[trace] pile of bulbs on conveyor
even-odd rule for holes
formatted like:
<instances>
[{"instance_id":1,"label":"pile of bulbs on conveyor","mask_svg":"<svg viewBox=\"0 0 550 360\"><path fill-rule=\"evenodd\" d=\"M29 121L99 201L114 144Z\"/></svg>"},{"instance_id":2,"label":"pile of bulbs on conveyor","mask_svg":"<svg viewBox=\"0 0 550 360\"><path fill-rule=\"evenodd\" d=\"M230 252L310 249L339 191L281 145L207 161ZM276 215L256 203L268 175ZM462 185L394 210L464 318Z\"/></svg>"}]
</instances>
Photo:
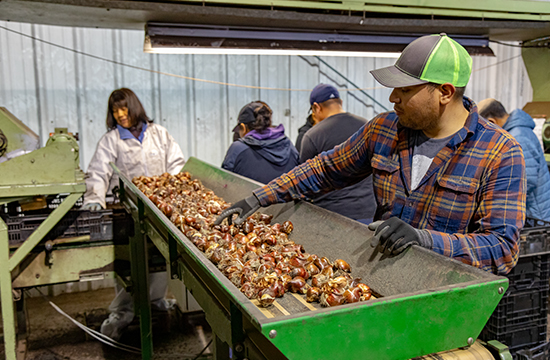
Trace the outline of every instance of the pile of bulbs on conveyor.
<instances>
[{"instance_id":1,"label":"pile of bulbs on conveyor","mask_svg":"<svg viewBox=\"0 0 550 360\"><path fill-rule=\"evenodd\" d=\"M190 173L184 172L173 176L167 173L160 176L134 178L133 183L195 244L242 293L250 299L257 299L262 306L267 307L288 291L305 294L308 302L319 302L324 306L333 306L369 300L371 296L371 289L358 278L352 278L349 264L343 260L328 261L329 259L305 252L303 247L288 238L293 229L293 224L289 221L270 225L272 216L256 212L241 225L212 225L219 214L231 205L204 187L198 179L191 179Z\"/></svg>"}]
</instances>

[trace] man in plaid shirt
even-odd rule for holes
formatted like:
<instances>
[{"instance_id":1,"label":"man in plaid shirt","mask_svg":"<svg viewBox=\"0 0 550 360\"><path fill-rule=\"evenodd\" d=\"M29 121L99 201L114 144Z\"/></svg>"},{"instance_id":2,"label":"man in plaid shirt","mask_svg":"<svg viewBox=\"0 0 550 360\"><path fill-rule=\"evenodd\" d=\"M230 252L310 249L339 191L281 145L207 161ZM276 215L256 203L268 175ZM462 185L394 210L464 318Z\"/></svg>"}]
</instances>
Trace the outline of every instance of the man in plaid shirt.
<instances>
[{"instance_id":1,"label":"man in plaid shirt","mask_svg":"<svg viewBox=\"0 0 550 360\"><path fill-rule=\"evenodd\" d=\"M394 66L372 71L373 77L383 85L394 89L390 96L390 102L394 103L394 111L378 115L346 141L328 152L324 152L253 192L252 196L238 202L219 216L217 223L238 213L235 223L241 223L258 209L272 204L311 197L354 184L372 174L378 207L375 216L376 221L368 226L375 232L374 240L380 251L390 255L398 254L411 245L418 245L496 274L506 274L517 264L518 254L517 240L525 219L525 166L521 147L509 134L479 116L474 102L463 95L471 73L471 58L464 48L444 34L421 37L407 46Z\"/></svg>"}]
</instances>

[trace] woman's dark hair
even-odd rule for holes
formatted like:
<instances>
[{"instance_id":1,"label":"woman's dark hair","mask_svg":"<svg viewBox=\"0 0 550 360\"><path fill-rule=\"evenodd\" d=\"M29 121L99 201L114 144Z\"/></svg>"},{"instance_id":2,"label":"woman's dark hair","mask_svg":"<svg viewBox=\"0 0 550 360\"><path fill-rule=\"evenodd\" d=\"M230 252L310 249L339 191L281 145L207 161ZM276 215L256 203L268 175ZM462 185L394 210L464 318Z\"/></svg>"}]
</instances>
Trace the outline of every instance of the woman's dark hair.
<instances>
[{"instance_id":1,"label":"woman's dark hair","mask_svg":"<svg viewBox=\"0 0 550 360\"><path fill-rule=\"evenodd\" d=\"M254 109L254 115L257 121L245 125L251 130L255 130L259 132L263 132L263 131L271 126L272 122L272 109L263 101L258 100L253 103L258 103L262 105Z\"/></svg>"},{"instance_id":2,"label":"woman's dark hair","mask_svg":"<svg viewBox=\"0 0 550 360\"><path fill-rule=\"evenodd\" d=\"M141 103L135 93L131 90L127 88L122 88L113 91L110 96L108 102L108 110L106 122L108 130L116 128L117 123L113 115L113 108L117 108L128 107L128 117L133 127L140 122L152 122L147 116L145 111Z\"/></svg>"}]
</instances>

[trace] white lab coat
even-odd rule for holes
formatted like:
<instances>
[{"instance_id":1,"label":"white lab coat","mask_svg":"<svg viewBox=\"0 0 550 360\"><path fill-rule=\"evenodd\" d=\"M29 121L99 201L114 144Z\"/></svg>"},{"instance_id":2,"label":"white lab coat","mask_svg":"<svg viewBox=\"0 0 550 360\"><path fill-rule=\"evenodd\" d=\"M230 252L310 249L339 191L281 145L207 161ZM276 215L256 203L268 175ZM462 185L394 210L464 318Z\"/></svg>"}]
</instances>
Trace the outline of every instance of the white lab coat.
<instances>
[{"instance_id":1,"label":"white lab coat","mask_svg":"<svg viewBox=\"0 0 550 360\"><path fill-rule=\"evenodd\" d=\"M119 184L118 176L114 175L114 171L108 163L113 162L125 176L131 179L136 176L153 176L165 173L176 174L180 172L185 162L182 152L179 146L164 127L150 123L144 133L143 141L141 142L134 137L122 140L118 129L110 130L101 138L88 168L86 182L87 189L84 198L84 205L90 203L99 203L104 208L106 207L105 198L107 193ZM115 284L116 296L109 308L112 313L117 313L119 317L112 320L106 319L102 326L102 332L104 332L103 327L111 321L111 327L122 329L126 327L134 318L133 298L122 286ZM166 307L164 298L167 287L167 272L149 274L150 286L150 297L153 305L161 309Z\"/></svg>"},{"instance_id":2,"label":"white lab coat","mask_svg":"<svg viewBox=\"0 0 550 360\"><path fill-rule=\"evenodd\" d=\"M113 170L109 163L113 162L125 176L131 179L136 176L151 176L160 175L166 172L174 175L180 172L185 162L182 152L179 146L165 128L151 122L145 131L142 144L137 138L121 139L118 129L110 130L101 138L88 168L86 183L87 190L84 196L84 205L90 203L99 203L104 208L106 207L105 196L119 183L118 176L113 175Z\"/></svg>"}]
</instances>

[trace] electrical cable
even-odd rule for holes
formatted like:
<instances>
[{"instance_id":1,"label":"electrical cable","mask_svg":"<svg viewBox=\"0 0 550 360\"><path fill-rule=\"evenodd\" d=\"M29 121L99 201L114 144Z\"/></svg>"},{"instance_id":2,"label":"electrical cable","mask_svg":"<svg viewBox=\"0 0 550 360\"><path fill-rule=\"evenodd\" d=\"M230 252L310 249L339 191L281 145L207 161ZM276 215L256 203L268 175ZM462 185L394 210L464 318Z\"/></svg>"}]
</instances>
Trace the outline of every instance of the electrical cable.
<instances>
[{"instance_id":1,"label":"electrical cable","mask_svg":"<svg viewBox=\"0 0 550 360\"><path fill-rule=\"evenodd\" d=\"M512 47L523 48L549 48L549 45L544 46L534 45L514 44L507 43L496 40L489 40L489 42L492 42L500 45ZM548 40L550 40L550 37L545 37L541 38L532 40L529 40L529 42L538 42Z\"/></svg>"},{"instance_id":2,"label":"electrical cable","mask_svg":"<svg viewBox=\"0 0 550 360\"><path fill-rule=\"evenodd\" d=\"M276 88L270 87L265 87L249 85L229 83L219 81L203 79L169 73L145 68L98 56L61 45L44 40L0 25L0 29L8 31L30 39L36 41L52 46L78 54L99 60L126 67L138 70L146 71L152 73L194 81L214 84L235 87L264 90L285 91L311 92L311 89ZM353 91L358 90L358 91L379 89L384 87L372 87L370 88L347 88L339 89L339 91Z\"/></svg>"},{"instance_id":3,"label":"electrical cable","mask_svg":"<svg viewBox=\"0 0 550 360\"><path fill-rule=\"evenodd\" d=\"M475 70L472 70L472 73L475 72L486 69L490 67L495 66L502 63L510 61L517 58L521 57L521 54L512 57L495 63Z\"/></svg>"},{"instance_id":4,"label":"electrical cable","mask_svg":"<svg viewBox=\"0 0 550 360\"><path fill-rule=\"evenodd\" d=\"M193 358L193 360L197 360L204 352L209 347L212 342L212 338L208 343L203 349L197 356Z\"/></svg>"},{"instance_id":5,"label":"electrical cable","mask_svg":"<svg viewBox=\"0 0 550 360\"><path fill-rule=\"evenodd\" d=\"M137 354L141 354L141 349L120 343L99 332L89 328L75 320L58 307L57 305L50 301L48 301L51 306L62 315L69 319L72 322L84 331L99 341L107 345L129 352Z\"/></svg>"},{"instance_id":6,"label":"electrical cable","mask_svg":"<svg viewBox=\"0 0 550 360\"><path fill-rule=\"evenodd\" d=\"M17 34L35 41L41 42L45 44L72 52L78 54L114 64L135 69L167 76L179 78L193 81L209 83L220 85L245 88L264 90L289 91L310 92L312 89L302 89L280 88L264 87L249 85L227 83L218 81L195 78L182 75L173 74L154 70L141 67L124 63L118 61L105 58L67 47L38 38L0 25L0 29ZM384 88L383 86L376 86L378 87L360 88L343 88L338 91L358 91L363 92L366 90L374 90ZM542 48L539 46L529 46L510 44L494 40L488 40L492 42L505 46L525 48ZM501 61L472 71L474 72L479 71L514 59L522 55L518 55ZM545 39L541 37L541 41Z\"/></svg>"},{"instance_id":7,"label":"electrical cable","mask_svg":"<svg viewBox=\"0 0 550 360\"><path fill-rule=\"evenodd\" d=\"M89 328L74 319L66 313L60 308L46 297L39 288L35 288L46 301L57 311L62 315L68 319L81 329L97 340L105 344L128 352L137 354L141 354L141 349L121 343L95 330Z\"/></svg>"},{"instance_id":8,"label":"electrical cable","mask_svg":"<svg viewBox=\"0 0 550 360\"><path fill-rule=\"evenodd\" d=\"M250 85L236 84L204 79L196 78L149 69L105 58L67 47L38 38L0 25L0 29L17 34L24 37L40 42L84 56L126 67L134 69L167 76L189 80L226 86L264 90L287 91L310 92L311 89L274 88L270 87L263 87ZM386 88L382 86L376 86L378 87L360 88L343 88L338 90L342 92L349 91L359 91L364 93L365 90L373 90ZM500 64L512 60L521 56L520 54L512 57L495 63L472 71L473 72L477 72ZM488 40L491 42L506 46L525 48L543 48L539 46L530 46L511 44L502 42L495 40ZM542 41L546 39L550 39L550 37L538 39L536 41Z\"/></svg>"},{"instance_id":9,"label":"electrical cable","mask_svg":"<svg viewBox=\"0 0 550 360\"><path fill-rule=\"evenodd\" d=\"M97 340L105 344L118 349L132 353L141 354L141 349L128 345L119 342L99 332L89 328L74 319L60 308L56 304L49 300L47 296L43 294L41 290L37 287L34 287L44 299L46 301L57 311L62 315L67 318L77 326L91 336ZM202 350L199 354L194 357L193 360L197 360L207 349L212 343L212 338L208 343ZM178 357L185 355L188 356L193 356L189 354L177 354ZM26 289L25 292L29 295L28 291Z\"/></svg>"}]
</instances>

